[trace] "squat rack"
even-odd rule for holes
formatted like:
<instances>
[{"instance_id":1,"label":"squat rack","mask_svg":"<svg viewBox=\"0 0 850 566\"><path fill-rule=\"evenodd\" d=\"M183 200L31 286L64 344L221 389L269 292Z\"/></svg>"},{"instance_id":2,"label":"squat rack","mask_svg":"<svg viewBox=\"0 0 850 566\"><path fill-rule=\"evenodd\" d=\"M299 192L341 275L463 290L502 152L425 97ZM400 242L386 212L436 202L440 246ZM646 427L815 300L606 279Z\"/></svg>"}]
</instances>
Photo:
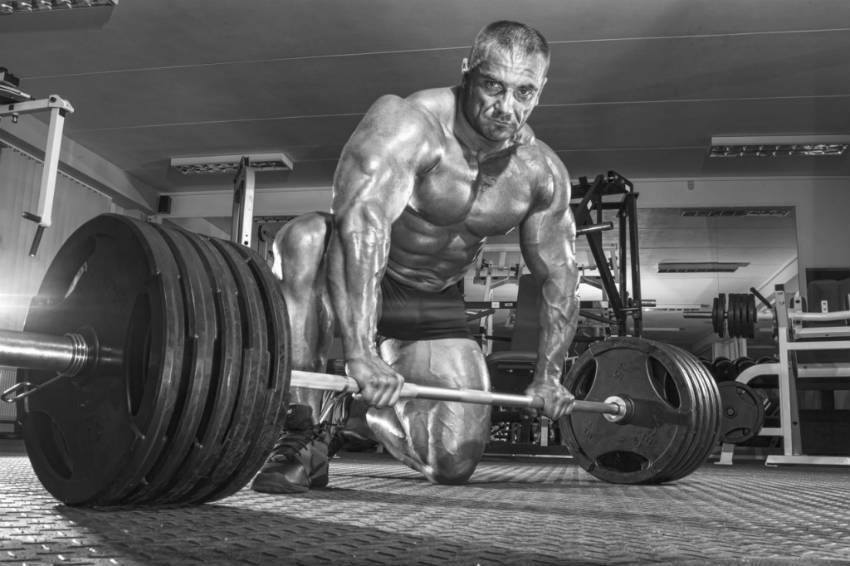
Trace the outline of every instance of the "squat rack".
<instances>
[{"instance_id":1,"label":"squat rack","mask_svg":"<svg viewBox=\"0 0 850 566\"><path fill-rule=\"evenodd\" d=\"M610 314L599 315L582 309L581 316L610 325L619 336L630 335L638 337L642 334L642 311L637 214L637 194L629 180L614 171L608 171L607 175L598 174L591 184L586 177L580 177L577 183L573 183L571 206L579 234L585 236L599 273L599 279L582 277L582 282L601 289L609 304ZM602 232L613 228L613 223L603 221L605 210L614 210L618 221L619 239L619 252L615 261L617 273L616 280L603 248ZM628 322L630 317L632 321L630 330Z\"/></svg>"}]
</instances>

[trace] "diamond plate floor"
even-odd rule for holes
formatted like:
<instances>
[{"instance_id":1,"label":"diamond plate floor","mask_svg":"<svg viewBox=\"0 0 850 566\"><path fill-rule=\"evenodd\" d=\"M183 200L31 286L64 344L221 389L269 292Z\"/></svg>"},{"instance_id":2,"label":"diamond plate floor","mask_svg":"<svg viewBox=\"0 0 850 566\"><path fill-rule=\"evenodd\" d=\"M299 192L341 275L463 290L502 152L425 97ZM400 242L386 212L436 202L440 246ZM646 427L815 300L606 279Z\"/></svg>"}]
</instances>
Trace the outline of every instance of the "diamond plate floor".
<instances>
[{"instance_id":1,"label":"diamond plate floor","mask_svg":"<svg viewBox=\"0 0 850 566\"><path fill-rule=\"evenodd\" d=\"M0 564L188 565L193 564L330 564L440 565L698 564L821 565L850 563L850 477L846 469L784 467L767 469L757 462L725 467L708 464L680 482L663 486L621 486L600 482L567 460L537 460L485 459L467 486L433 486L414 472L383 455L346 453L331 464L331 488L297 496L268 496L245 490L215 504L180 509L100 511L62 506L41 488L22 452L0 448Z\"/></svg>"}]
</instances>

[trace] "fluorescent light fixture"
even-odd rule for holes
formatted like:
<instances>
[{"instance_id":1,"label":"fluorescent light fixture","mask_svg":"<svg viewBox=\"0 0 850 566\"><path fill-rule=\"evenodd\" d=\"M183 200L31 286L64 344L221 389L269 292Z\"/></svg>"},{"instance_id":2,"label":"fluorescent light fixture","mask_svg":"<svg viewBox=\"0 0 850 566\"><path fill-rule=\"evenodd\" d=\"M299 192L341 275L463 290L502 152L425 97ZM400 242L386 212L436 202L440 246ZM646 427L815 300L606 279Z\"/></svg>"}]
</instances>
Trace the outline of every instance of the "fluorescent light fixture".
<instances>
[{"instance_id":1,"label":"fluorescent light fixture","mask_svg":"<svg viewBox=\"0 0 850 566\"><path fill-rule=\"evenodd\" d=\"M730 273L735 272L738 268L748 266L750 263L742 262L658 262L658 273Z\"/></svg>"},{"instance_id":2,"label":"fluorescent light fixture","mask_svg":"<svg viewBox=\"0 0 850 566\"><path fill-rule=\"evenodd\" d=\"M286 154L278 152L276 153L251 153L213 156L181 157L171 158L170 165L184 175L195 174L236 173L244 156L249 159L249 166L259 171L289 171L293 169L293 162Z\"/></svg>"},{"instance_id":3,"label":"fluorescent light fixture","mask_svg":"<svg viewBox=\"0 0 850 566\"><path fill-rule=\"evenodd\" d=\"M792 211L791 207L776 206L778 207L716 207L694 208L686 208L681 210L681 217L786 217L790 215Z\"/></svg>"},{"instance_id":4,"label":"fluorescent light fixture","mask_svg":"<svg viewBox=\"0 0 850 566\"><path fill-rule=\"evenodd\" d=\"M761 157L806 156L811 157L840 156L845 153L850 145L850 135L778 135L774 136L712 136L709 157Z\"/></svg>"},{"instance_id":5,"label":"fluorescent light fixture","mask_svg":"<svg viewBox=\"0 0 850 566\"><path fill-rule=\"evenodd\" d=\"M49 11L56 9L85 8L92 7L110 7L118 5L118 0L0 0L0 15L8 15L18 13L31 13Z\"/></svg>"}]
</instances>

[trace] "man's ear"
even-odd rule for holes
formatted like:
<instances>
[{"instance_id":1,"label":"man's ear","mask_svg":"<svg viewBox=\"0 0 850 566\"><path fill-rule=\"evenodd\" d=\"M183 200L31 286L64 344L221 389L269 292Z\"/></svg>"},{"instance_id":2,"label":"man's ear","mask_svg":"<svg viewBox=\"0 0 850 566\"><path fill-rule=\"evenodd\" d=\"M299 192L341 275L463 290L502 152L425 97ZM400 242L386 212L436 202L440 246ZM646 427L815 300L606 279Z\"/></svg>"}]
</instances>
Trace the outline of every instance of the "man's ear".
<instances>
[{"instance_id":1,"label":"man's ear","mask_svg":"<svg viewBox=\"0 0 850 566\"><path fill-rule=\"evenodd\" d=\"M469 72L469 63L468 58L463 58L462 61L461 67L461 71L464 75L465 74Z\"/></svg>"}]
</instances>

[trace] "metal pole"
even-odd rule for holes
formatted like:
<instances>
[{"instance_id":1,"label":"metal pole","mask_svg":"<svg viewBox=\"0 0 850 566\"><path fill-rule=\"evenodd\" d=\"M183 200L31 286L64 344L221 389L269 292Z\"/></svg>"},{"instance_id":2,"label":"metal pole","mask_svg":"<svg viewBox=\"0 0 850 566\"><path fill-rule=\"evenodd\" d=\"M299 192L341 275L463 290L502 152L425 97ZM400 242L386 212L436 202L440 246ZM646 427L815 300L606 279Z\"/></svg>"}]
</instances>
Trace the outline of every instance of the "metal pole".
<instances>
[{"instance_id":1,"label":"metal pole","mask_svg":"<svg viewBox=\"0 0 850 566\"><path fill-rule=\"evenodd\" d=\"M46 334L0 330L0 365L11 367L54 371L69 375L74 375L83 367L90 357L89 348L82 336L78 334L68 334L60 336Z\"/></svg>"},{"instance_id":2,"label":"metal pole","mask_svg":"<svg viewBox=\"0 0 850 566\"><path fill-rule=\"evenodd\" d=\"M400 397L408 399L416 398L510 407L539 409L543 409L543 400L537 397L497 393L482 390L454 389L417 385L405 382ZM291 374L290 386L350 393L359 393L359 386L353 378L339 375L293 370ZM602 413L621 417L625 412L625 406L616 402L600 402L577 400L573 403L572 411Z\"/></svg>"}]
</instances>

